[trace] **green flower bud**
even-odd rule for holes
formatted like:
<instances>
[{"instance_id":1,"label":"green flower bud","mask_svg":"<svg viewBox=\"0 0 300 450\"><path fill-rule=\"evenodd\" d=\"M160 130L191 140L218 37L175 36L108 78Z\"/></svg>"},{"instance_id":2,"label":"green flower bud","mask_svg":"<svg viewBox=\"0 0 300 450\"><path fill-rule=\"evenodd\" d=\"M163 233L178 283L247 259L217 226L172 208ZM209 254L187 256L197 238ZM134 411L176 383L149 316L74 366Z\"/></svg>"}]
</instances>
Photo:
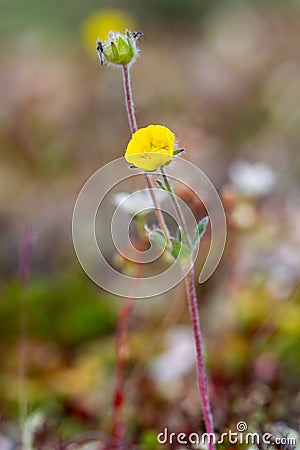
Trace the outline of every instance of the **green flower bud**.
<instances>
[{"instance_id":1,"label":"green flower bud","mask_svg":"<svg viewBox=\"0 0 300 450\"><path fill-rule=\"evenodd\" d=\"M102 46L102 51L104 55L107 62L116 65L128 65L133 63L137 58L139 53L139 49L137 45L137 40L134 33L127 31L126 34L110 32L107 40Z\"/></svg>"}]
</instances>

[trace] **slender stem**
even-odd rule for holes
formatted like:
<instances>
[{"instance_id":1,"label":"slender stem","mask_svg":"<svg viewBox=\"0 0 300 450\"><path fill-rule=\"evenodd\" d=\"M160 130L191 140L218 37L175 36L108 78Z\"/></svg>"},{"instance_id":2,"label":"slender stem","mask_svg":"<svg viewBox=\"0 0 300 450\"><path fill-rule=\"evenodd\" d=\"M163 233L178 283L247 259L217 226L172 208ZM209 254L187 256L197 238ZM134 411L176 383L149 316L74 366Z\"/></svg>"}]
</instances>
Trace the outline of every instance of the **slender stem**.
<instances>
[{"instance_id":1,"label":"slender stem","mask_svg":"<svg viewBox=\"0 0 300 450\"><path fill-rule=\"evenodd\" d=\"M123 66L123 80L124 84L125 100L128 118L131 134L137 131L137 123L135 115L131 89L130 74L128 66ZM164 233L166 237L168 243L170 243L170 235L162 213L159 207L159 204L156 198L155 193L153 190L154 186L152 181L151 176L145 173L145 180L151 196L154 206L156 214L160 227Z\"/></svg>"},{"instance_id":2,"label":"slender stem","mask_svg":"<svg viewBox=\"0 0 300 450\"><path fill-rule=\"evenodd\" d=\"M122 413L125 397L125 369L127 358L127 335L129 319L133 308L133 299L136 286L136 280L134 279L131 291L124 303L119 314L116 333L116 375L113 402L112 419L112 431L114 448L119 448L124 438L125 431L125 427L123 422ZM126 108L131 134L137 131L137 126L132 96L129 69L127 66L123 66L123 78ZM135 278L140 276L140 266L138 266ZM109 444L104 450L108 450L111 448Z\"/></svg>"},{"instance_id":3,"label":"slender stem","mask_svg":"<svg viewBox=\"0 0 300 450\"><path fill-rule=\"evenodd\" d=\"M207 383L207 379L204 358L204 351L202 342L203 342L200 324L195 285L193 267L185 279L189 310L192 322L193 329L196 348L197 362L197 373L198 385L200 393L203 411L206 432L211 436L213 436L214 431L212 414L209 400ZM215 450L215 445L210 437L208 446L209 450Z\"/></svg>"},{"instance_id":4,"label":"slender stem","mask_svg":"<svg viewBox=\"0 0 300 450\"><path fill-rule=\"evenodd\" d=\"M21 430L21 449L23 449L25 444L25 421L27 417L28 405L28 401L26 389L27 367L26 363L27 349L27 338L26 334L27 324L26 308L25 304L26 298L25 300L26 295L24 291L21 294L21 333L19 353L18 385L19 397L19 418Z\"/></svg>"},{"instance_id":5,"label":"slender stem","mask_svg":"<svg viewBox=\"0 0 300 450\"><path fill-rule=\"evenodd\" d=\"M194 277L194 271L193 266L191 270L185 278L186 289L188 301L189 310L192 322L193 329L196 348L197 362L197 376L203 411L206 431L208 433L214 433L213 421L208 393L206 372L204 358L203 340L201 331L197 300ZM167 186L170 197L182 228L184 240L191 246L191 243L182 211L178 200L165 172L164 168L161 168L161 172ZM214 446L213 442L209 442L209 450L213 450Z\"/></svg>"},{"instance_id":6,"label":"slender stem","mask_svg":"<svg viewBox=\"0 0 300 450\"><path fill-rule=\"evenodd\" d=\"M114 394L113 405L112 424L114 443L116 445L120 445L124 436L124 427L122 417L122 410L124 405L125 393L124 387L125 383L124 375L127 358L127 332L129 319L133 306L133 298L127 298L122 307L119 315L116 336L116 352L117 356L115 389Z\"/></svg>"},{"instance_id":7,"label":"slender stem","mask_svg":"<svg viewBox=\"0 0 300 450\"><path fill-rule=\"evenodd\" d=\"M163 167L160 168L161 172L167 186L170 197L181 226L183 234L183 237L187 244L191 245L191 242L187 228L184 216L181 209L180 204L177 197L174 192L172 185L170 184L166 173Z\"/></svg>"},{"instance_id":8,"label":"slender stem","mask_svg":"<svg viewBox=\"0 0 300 450\"><path fill-rule=\"evenodd\" d=\"M125 398L125 369L128 356L128 344L127 339L129 319L132 312L134 301L134 296L136 292L138 280L137 280L141 275L142 268L140 264L137 264L129 295L126 299L120 311L118 319L116 335L116 354L117 358L116 367L116 376L113 402L112 421L112 427L113 443L116 448L120 447L125 434L125 428L122 416ZM109 450L109 447L105 449Z\"/></svg>"},{"instance_id":9,"label":"slender stem","mask_svg":"<svg viewBox=\"0 0 300 450\"><path fill-rule=\"evenodd\" d=\"M197 376L204 417L206 433L214 433L213 422L208 394L206 371L204 361L204 355L197 302L196 292L194 278L194 271L193 267L185 278L186 289L188 300L189 310L192 322L196 348L197 364ZM137 127L133 104L130 82L130 76L128 66L123 66L123 72L125 96L126 105L131 133L137 132ZM149 175L145 174L146 182L150 191L158 221L167 238L170 239L170 235L154 193L152 180ZM171 198L187 242L189 242L189 236L186 228L185 221L180 206L173 189L170 189ZM209 450L215 450L215 444L209 439ZM162 175L166 177L165 173L162 168Z\"/></svg>"},{"instance_id":10,"label":"slender stem","mask_svg":"<svg viewBox=\"0 0 300 450\"><path fill-rule=\"evenodd\" d=\"M147 186L149 190L152 200L157 218L158 221L161 229L164 233L167 240L167 243L170 243L170 233L167 226L160 208L157 199L153 190L154 186L150 175L146 174L144 174Z\"/></svg>"},{"instance_id":11,"label":"slender stem","mask_svg":"<svg viewBox=\"0 0 300 450\"><path fill-rule=\"evenodd\" d=\"M26 388L27 367L26 363L27 353L27 338L26 334L27 330L26 299L26 291L29 275L30 259L34 243L34 236L31 227L27 226L24 231L19 260L19 279L21 287L21 313L20 336L19 361L18 378L19 400L19 417L21 429L21 449L25 448L26 432L24 423L27 417L28 406L28 402Z\"/></svg>"},{"instance_id":12,"label":"slender stem","mask_svg":"<svg viewBox=\"0 0 300 450\"><path fill-rule=\"evenodd\" d=\"M137 124L134 110L134 106L132 96L131 83L130 78L130 74L128 66L124 65L123 67L122 65L123 71L123 80L124 86L125 100L128 118L131 134L132 134L137 131Z\"/></svg>"}]
</instances>

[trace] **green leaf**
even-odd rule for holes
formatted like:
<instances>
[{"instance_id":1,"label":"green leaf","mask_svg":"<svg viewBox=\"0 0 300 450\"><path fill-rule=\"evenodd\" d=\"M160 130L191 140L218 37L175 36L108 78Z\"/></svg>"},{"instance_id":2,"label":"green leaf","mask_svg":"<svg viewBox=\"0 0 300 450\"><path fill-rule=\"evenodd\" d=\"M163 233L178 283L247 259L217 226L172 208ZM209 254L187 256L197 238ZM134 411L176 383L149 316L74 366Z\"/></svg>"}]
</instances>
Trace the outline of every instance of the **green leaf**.
<instances>
[{"instance_id":1,"label":"green leaf","mask_svg":"<svg viewBox=\"0 0 300 450\"><path fill-rule=\"evenodd\" d=\"M164 172L162 168L162 173L163 179L165 183L166 190L169 192L172 192L172 190L169 182L168 179L167 175Z\"/></svg>"},{"instance_id":2,"label":"green leaf","mask_svg":"<svg viewBox=\"0 0 300 450\"><path fill-rule=\"evenodd\" d=\"M165 249L167 244L167 241L165 236L161 229L156 229L154 230L150 230L152 231L148 232L149 239L156 243L158 246Z\"/></svg>"},{"instance_id":3,"label":"green leaf","mask_svg":"<svg viewBox=\"0 0 300 450\"><path fill-rule=\"evenodd\" d=\"M193 246L195 247L200 241L204 234L206 230L207 225L209 221L209 217L207 216L206 216L199 222L196 229L195 236L193 240Z\"/></svg>"},{"instance_id":4,"label":"green leaf","mask_svg":"<svg viewBox=\"0 0 300 450\"><path fill-rule=\"evenodd\" d=\"M174 258L174 259L178 259L181 261L185 260L190 257L191 253L190 248L186 245L176 239L172 238L171 239L171 245L172 243L171 253Z\"/></svg>"},{"instance_id":5,"label":"green leaf","mask_svg":"<svg viewBox=\"0 0 300 450\"><path fill-rule=\"evenodd\" d=\"M180 228L177 229L177 234L176 239L180 242L182 242L182 232Z\"/></svg>"},{"instance_id":6,"label":"green leaf","mask_svg":"<svg viewBox=\"0 0 300 450\"><path fill-rule=\"evenodd\" d=\"M163 183L159 180L156 180L156 182L160 188L166 191L167 190Z\"/></svg>"}]
</instances>

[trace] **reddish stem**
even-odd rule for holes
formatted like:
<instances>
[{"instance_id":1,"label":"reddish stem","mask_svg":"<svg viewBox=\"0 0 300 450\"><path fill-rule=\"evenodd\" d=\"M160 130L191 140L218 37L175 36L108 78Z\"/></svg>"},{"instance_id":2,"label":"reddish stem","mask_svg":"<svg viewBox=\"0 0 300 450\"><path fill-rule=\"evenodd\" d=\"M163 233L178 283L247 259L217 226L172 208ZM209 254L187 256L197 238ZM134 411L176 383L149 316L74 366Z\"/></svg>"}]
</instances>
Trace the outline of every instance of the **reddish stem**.
<instances>
[{"instance_id":1,"label":"reddish stem","mask_svg":"<svg viewBox=\"0 0 300 450\"><path fill-rule=\"evenodd\" d=\"M19 358L18 379L19 401L19 417L21 428L21 443L22 449L24 442L24 431L25 433L24 423L26 419L28 406L27 401L26 383L27 371L26 361L27 353L27 341L26 330L27 326L26 307L25 303L26 297L26 288L28 283L30 263L30 259L34 244L34 235L31 227L26 226L23 235L19 259L19 279L21 287L21 310L20 337Z\"/></svg>"},{"instance_id":2,"label":"reddish stem","mask_svg":"<svg viewBox=\"0 0 300 450\"><path fill-rule=\"evenodd\" d=\"M209 433L214 433L213 422L208 393L206 371L204 361L204 355L197 302L197 298L194 279L194 271L193 268L186 277L185 280L188 303L193 329L196 347L197 371L197 376L204 417L206 432ZM126 106L131 133L137 132L137 125L134 110L130 81L130 74L127 66L123 66L123 73L125 96ZM152 197L158 221L168 240L170 235L157 201L153 189L153 184L149 175L145 174L146 182ZM211 442L213 435L210 436L208 450L214 450L215 446L213 442ZM179 207L179 218L182 218L180 207L176 202L176 207ZM182 224L184 227L184 219Z\"/></svg>"},{"instance_id":3,"label":"reddish stem","mask_svg":"<svg viewBox=\"0 0 300 450\"><path fill-rule=\"evenodd\" d=\"M170 243L170 234L167 226L164 219L163 215L159 206L159 204L155 195L155 191L153 189L154 187L151 176L145 173L144 175L145 177L146 183L150 193L154 207L157 219L161 229L163 231L167 241L167 243Z\"/></svg>"},{"instance_id":4,"label":"reddish stem","mask_svg":"<svg viewBox=\"0 0 300 450\"><path fill-rule=\"evenodd\" d=\"M137 124L134 110L134 106L132 96L130 76L129 68L125 65L123 68L123 80L124 84L125 100L127 113L131 134L137 131ZM152 181L151 176L145 173L145 180L151 196L155 209L158 221L161 228L165 235L168 243L170 241L170 235L167 227L162 213L160 209L153 190L154 186Z\"/></svg>"},{"instance_id":5,"label":"reddish stem","mask_svg":"<svg viewBox=\"0 0 300 450\"><path fill-rule=\"evenodd\" d=\"M124 65L123 68L123 78L124 86L125 100L128 118L131 134L132 134L137 131L137 124L134 110L134 106L132 96L132 94L130 76L129 70L128 66Z\"/></svg>"},{"instance_id":6,"label":"reddish stem","mask_svg":"<svg viewBox=\"0 0 300 450\"><path fill-rule=\"evenodd\" d=\"M34 241L34 235L32 229L28 226L26 226L23 236L19 260L19 275L20 283L23 288L27 285L29 272L30 261L30 257L32 252Z\"/></svg>"},{"instance_id":7,"label":"reddish stem","mask_svg":"<svg viewBox=\"0 0 300 450\"><path fill-rule=\"evenodd\" d=\"M124 403L125 394L124 389L125 379L124 375L127 358L128 349L127 348L127 332L129 319L133 306L133 298L127 298L122 307L119 316L116 334L116 352L117 356L115 389L113 403L112 425L113 431L114 444L118 446L124 437L124 427L122 419L122 410Z\"/></svg>"},{"instance_id":8,"label":"reddish stem","mask_svg":"<svg viewBox=\"0 0 300 450\"><path fill-rule=\"evenodd\" d=\"M124 378L127 355L127 332L129 320L133 307L133 291L125 301L121 309L118 319L116 334L116 376L113 402L112 421L113 444L116 449L121 444L125 433L125 429L122 418L122 410L124 405L125 395L125 376ZM130 78L129 70L127 66L123 66L123 77L126 107L131 134L138 130L134 111L134 107L132 97ZM136 276L139 277L140 267L138 267Z\"/></svg>"},{"instance_id":9,"label":"reddish stem","mask_svg":"<svg viewBox=\"0 0 300 450\"><path fill-rule=\"evenodd\" d=\"M206 432L210 435L208 448L210 450L214 450L215 446L212 440L214 430L213 425L213 421L209 399L208 393L207 380L204 358L204 351L202 341L203 343L198 310L196 288L195 290L194 272L193 267L185 279L189 310L192 322L196 349L197 363L197 376L204 417L205 426Z\"/></svg>"}]
</instances>

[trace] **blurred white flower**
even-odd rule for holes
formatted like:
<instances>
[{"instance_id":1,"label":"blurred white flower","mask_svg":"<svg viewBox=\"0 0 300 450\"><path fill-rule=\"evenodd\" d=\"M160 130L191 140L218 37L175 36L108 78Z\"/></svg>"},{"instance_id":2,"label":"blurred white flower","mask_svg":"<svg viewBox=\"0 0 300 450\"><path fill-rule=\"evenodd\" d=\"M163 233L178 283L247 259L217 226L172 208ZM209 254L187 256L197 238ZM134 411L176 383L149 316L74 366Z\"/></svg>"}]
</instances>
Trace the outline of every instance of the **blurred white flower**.
<instances>
[{"instance_id":1,"label":"blurred white flower","mask_svg":"<svg viewBox=\"0 0 300 450\"><path fill-rule=\"evenodd\" d=\"M254 206L248 202L240 202L234 209L231 216L231 219L235 226L236 226L242 229L246 229L250 228L255 225L256 219L256 214Z\"/></svg>"},{"instance_id":2,"label":"blurred white flower","mask_svg":"<svg viewBox=\"0 0 300 450\"><path fill-rule=\"evenodd\" d=\"M34 447L34 441L35 435L37 432L42 426L44 422L44 416L42 412L38 411L36 411L31 414L26 420L24 424L23 436L23 440L24 448L29 449L33 449Z\"/></svg>"},{"instance_id":3,"label":"blurred white flower","mask_svg":"<svg viewBox=\"0 0 300 450\"><path fill-rule=\"evenodd\" d=\"M270 425L268 431L272 434L273 438L282 439L286 438L293 439L295 443L295 445L290 444L289 446L285 445L285 448L288 448L299 449L300 441L300 435L298 430L292 428L287 426L284 422L277 422L277 423Z\"/></svg>"},{"instance_id":4,"label":"blurred white flower","mask_svg":"<svg viewBox=\"0 0 300 450\"><path fill-rule=\"evenodd\" d=\"M0 449L3 450L13 450L14 446L13 442L9 440L9 439L2 435L0 435Z\"/></svg>"},{"instance_id":5,"label":"blurred white flower","mask_svg":"<svg viewBox=\"0 0 300 450\"><path fill-rule=\"evenodd\" d=\"M190 329L186 327L179 326L169 331L166 336L165 341L166 349L164 353L163 353L153 361L150 373L154 380L159 383L166 383L171 381L175 381L187 373L194 367L195 361L195 352L193 335Z\"/></svg>"},{"instance_id":6,"label":"blurred white flower","mask_svg":"<svg viewBox=\"0 0 300 450\"><path fill-rule=\"evenodd\" d=\"M276 176L273 170L265 163L256 163L252 164L243 160L239 160L233 162L230 166L228 172L230 181L236 190L243 195L251 197L260 197L269 194L275 186Z\"/></svg>"},{"instance_id":7,"label":"blurred white flower","mask_svg":"<svg viewBox=\"0 0 300 450\"><path fill-rule=\"evenodd\" d=\"M147 212L146 210L152 209L154 208L152 199L148 189L144 189L131 193L122 192L114 194L112 201L114 205L119 206L123 210L133 215ZM155 197L159 203L166 199L168 197L168 193L166 191L155 189Z\"/></svg>"},{"instance_id":8,"label":"blurred white flower","mask_svg":"<svg viewBox=\"0 0 300 450\"><path fill-rule=\"evenodd\" d=\"M281 243L283 244L278 244L268 256L265 263L267 266L269 274L269 278L267 282L267 287L269 291L273 293L275 297L284 299L289 297L299 282L300 276L300 255L299 248L291 243Z\"/></svg>"}]
</instances>

